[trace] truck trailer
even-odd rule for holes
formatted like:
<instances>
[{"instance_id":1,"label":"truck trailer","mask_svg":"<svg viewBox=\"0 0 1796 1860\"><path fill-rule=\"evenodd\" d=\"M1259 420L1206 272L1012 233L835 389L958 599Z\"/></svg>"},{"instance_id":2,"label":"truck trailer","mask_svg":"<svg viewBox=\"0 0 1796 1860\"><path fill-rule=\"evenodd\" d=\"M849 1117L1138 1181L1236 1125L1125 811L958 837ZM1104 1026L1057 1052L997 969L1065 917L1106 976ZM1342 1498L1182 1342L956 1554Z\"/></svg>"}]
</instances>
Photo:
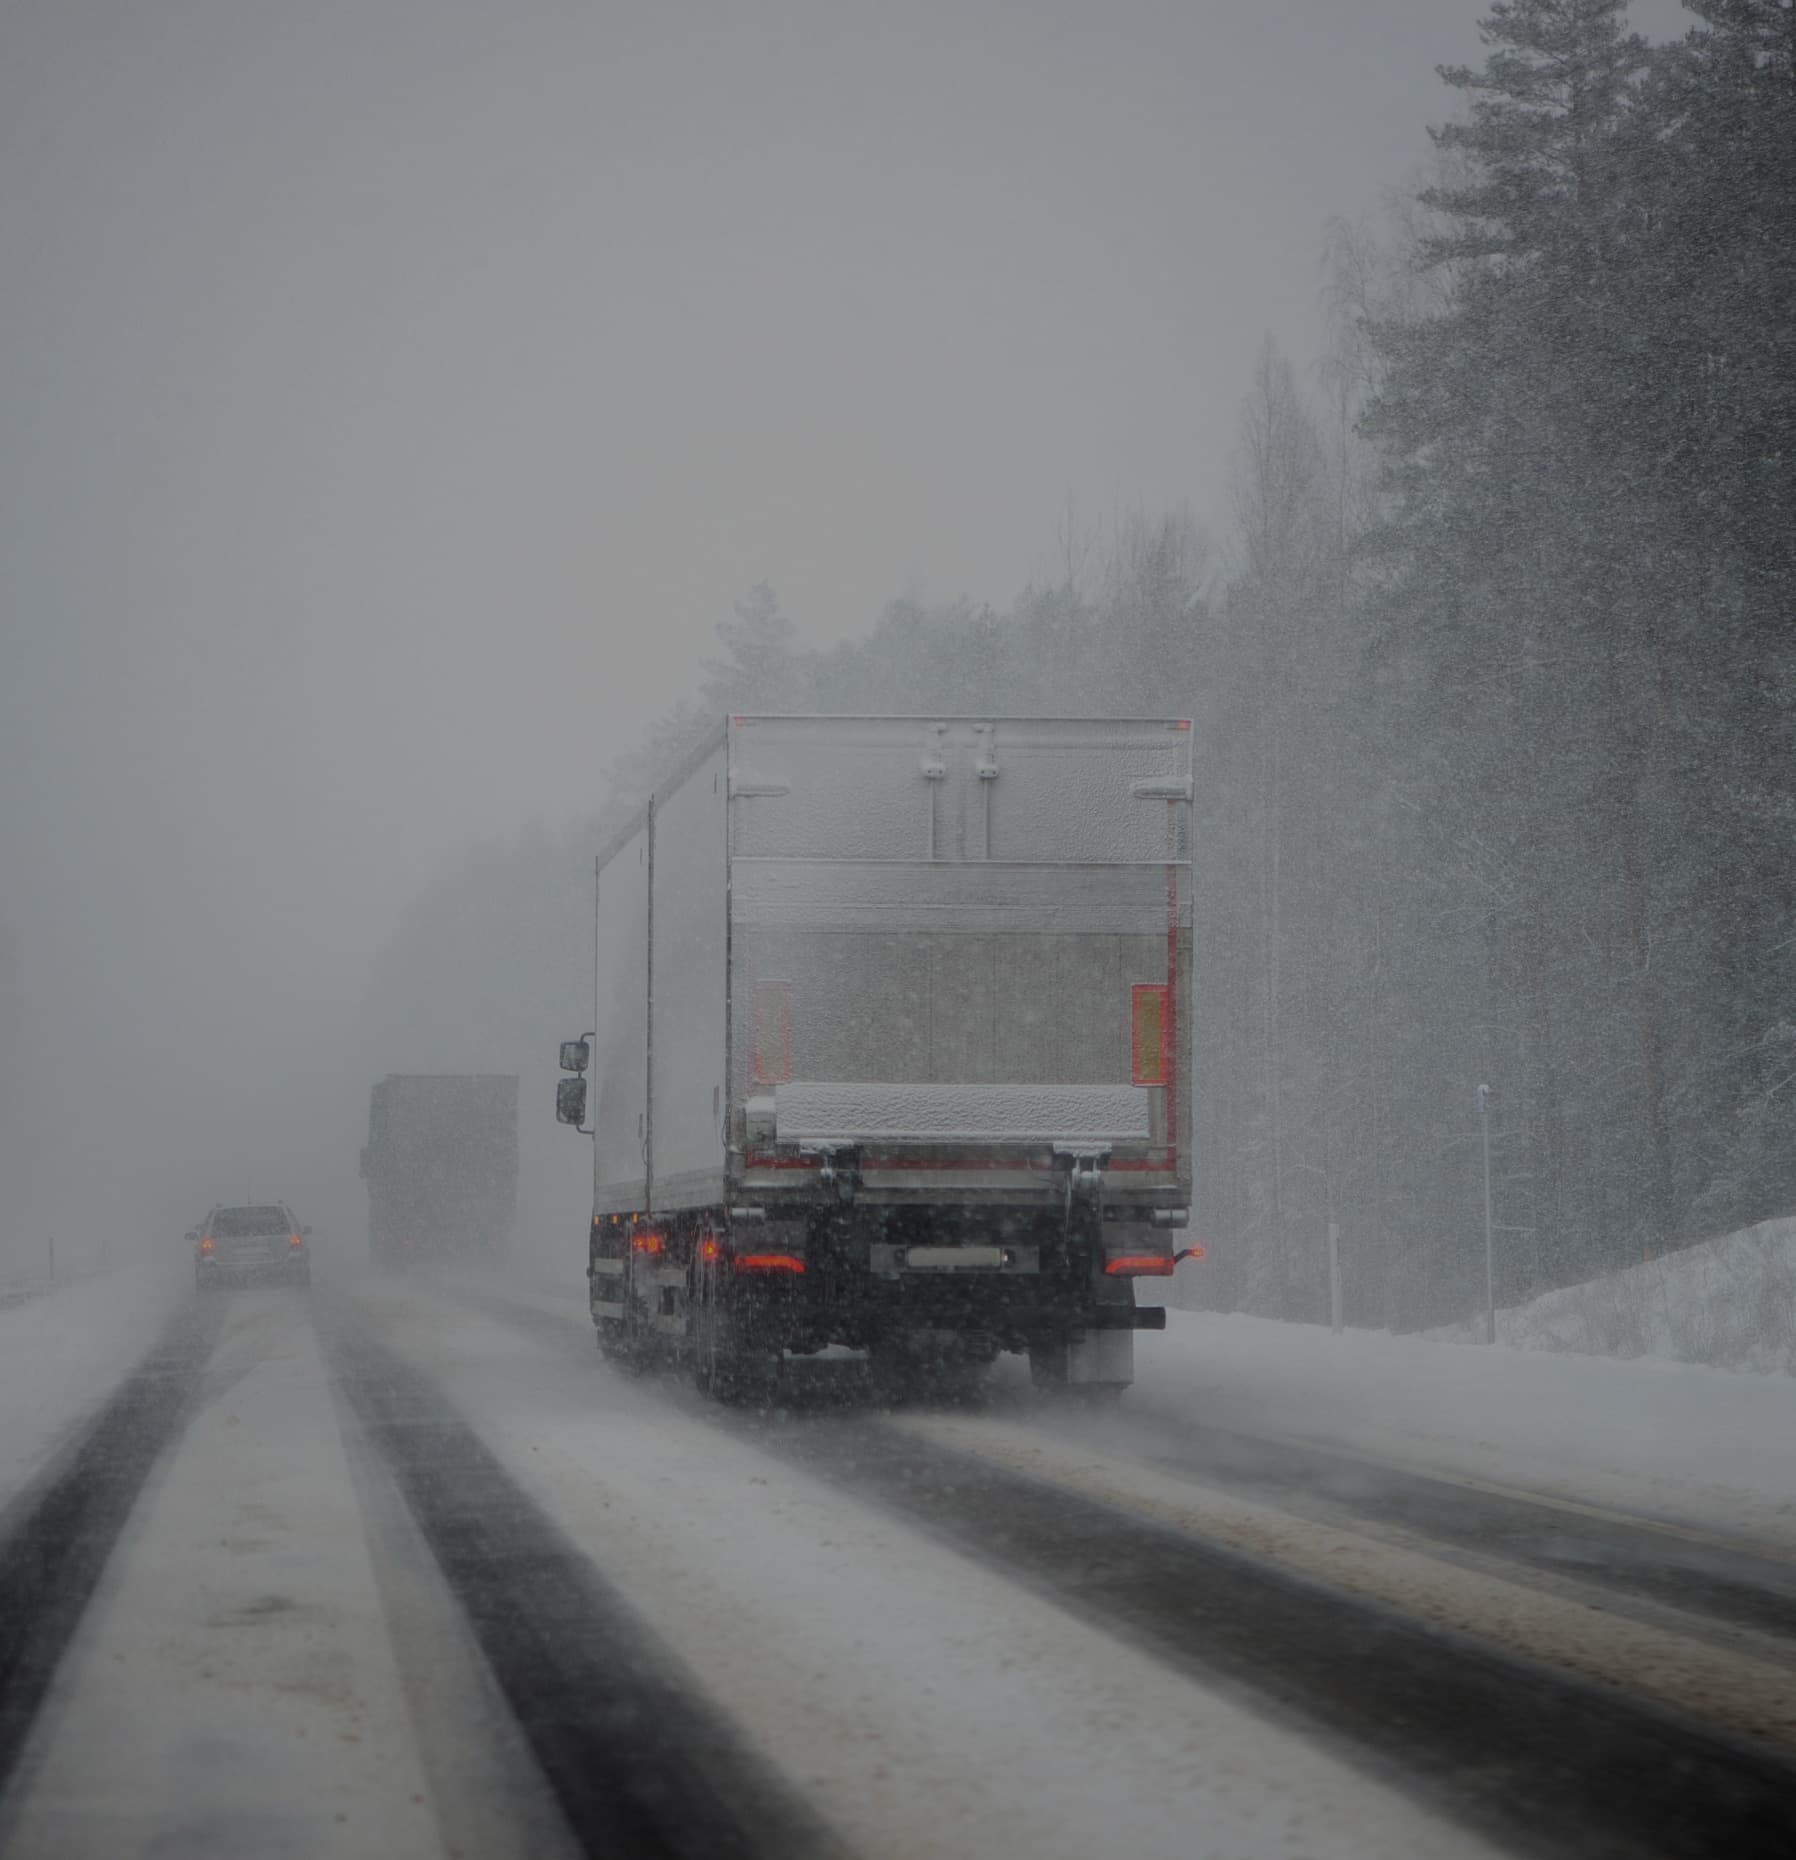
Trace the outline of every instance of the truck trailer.
<instances>
[{"instance_id":1,"label":"truck trailer","mask_svg":"<svg viewBox=\"0 0 1796 1860\"><path fill-rule=\"evenodd\" d=\"M1188 721L732 716L596 860L596 1029L563 1045L557 1115L592 1136L594 1191L588 1246L589 1307L604 1350L677 1359L722 1397L769 1391L785 1358L845 1345L901 1379L935 1368L975 1372L1002 1351L1026 1352L1038 1385L1121 1389L1132 1379L1134 1331L1164 1327L1164 1309L1136 1305L1135 1279L1172 1276L1190 1204L1191 733Z\"/></svg>"},{"instance_id":2,"label":"truck trailer","mask_svg":"<svg viewBox=\"0 0 1796 1860\"><path fill-rule=\"evenodd\" d=\"M361 1153L361 1172L368 1185L371 1258L378 1264L395 1265L418 1261L489 1261L503 1258L509 1250L514 1222L518 1172L518 1076L493 1074L390 1075L372 1087L368 1144Z\"/></svg>"}]
</instances>

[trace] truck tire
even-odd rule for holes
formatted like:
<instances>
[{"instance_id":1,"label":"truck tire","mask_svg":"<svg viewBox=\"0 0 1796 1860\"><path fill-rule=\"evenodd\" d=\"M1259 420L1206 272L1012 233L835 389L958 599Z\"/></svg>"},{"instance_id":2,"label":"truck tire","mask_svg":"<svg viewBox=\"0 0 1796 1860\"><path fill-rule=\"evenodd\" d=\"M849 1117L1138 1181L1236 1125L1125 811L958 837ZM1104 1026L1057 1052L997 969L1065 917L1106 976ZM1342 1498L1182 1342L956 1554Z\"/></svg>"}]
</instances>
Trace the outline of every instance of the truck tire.
<instances>
[{"instance_id":1,"label":"truck tire","mask_svg":"<svg viewBox=\"0 0 1796 1860\"><path fill-rule=\"evenodd\" d=\"M1039 1339L1029 1344L1028 1355L1032 1382L1037 1390L1045 1392L1065 1391L1069 1380L1069 1339L1063 1334L1051 1338Z\"/></svg>"}]
</instances>

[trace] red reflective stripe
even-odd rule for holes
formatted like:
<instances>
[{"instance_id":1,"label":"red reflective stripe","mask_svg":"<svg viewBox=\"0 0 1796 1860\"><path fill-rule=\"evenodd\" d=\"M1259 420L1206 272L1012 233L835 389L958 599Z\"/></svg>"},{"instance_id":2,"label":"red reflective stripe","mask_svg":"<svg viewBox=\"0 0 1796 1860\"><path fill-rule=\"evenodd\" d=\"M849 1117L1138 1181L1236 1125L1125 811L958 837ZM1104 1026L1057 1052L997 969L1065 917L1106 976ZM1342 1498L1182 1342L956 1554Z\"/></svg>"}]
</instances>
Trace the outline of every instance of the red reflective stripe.
<instances>
[{"instance_id":1,"label":"red reflective stripe","mask_svg":"<svg viewBox=\"0 0 1796 1860\"><path fill-rule=\"evenodd\" d=\"M1167 1063L1164 1090L1168 1167L1176 1173L1179 1149L1178 1038L1177 976L1178 960L1178 866L1168 865L1167 985L1163 1026L1163 1049Z\"/></svg>"},{"instance_id":2,"label":"red reflective stripe","mask_svg":"<svg viewBox=\"0 0 1796 1860\"><path fill-rule=\"evenodd\" d=\"M1107 1260L1104 1272L1109 1276L1173 1276L1176 1264L1169 1255L1150 1254L1120 1256Z\"/></svg>"},{"instance_id":3,"label":"red reflective stripe","mask_svg":"<svg viewBox=\"0 0 1796 1860\"><path fill-rule=\"evenodd\" d=\"M751 1271L801 1273L805 1270L805 1261L796 1255L781 1253L761 1253L736 1256L734 1263L738 1270Z\"/></svg>"}]
</instances>

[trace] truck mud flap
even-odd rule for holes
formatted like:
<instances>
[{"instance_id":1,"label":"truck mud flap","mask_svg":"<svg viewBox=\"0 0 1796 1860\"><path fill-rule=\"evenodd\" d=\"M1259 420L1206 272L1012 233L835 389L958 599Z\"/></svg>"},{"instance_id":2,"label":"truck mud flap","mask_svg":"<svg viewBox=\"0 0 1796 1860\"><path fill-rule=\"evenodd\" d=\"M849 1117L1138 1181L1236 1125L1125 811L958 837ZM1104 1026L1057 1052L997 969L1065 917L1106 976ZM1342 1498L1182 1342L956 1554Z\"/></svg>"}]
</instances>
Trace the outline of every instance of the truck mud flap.
<instances>
[{"instance_id":1,"label":"truck mud flap","mask_svg":"<svg viewBox=\"0 0 1796 1860\"><path fill-rule=\"evenodd\" d=\"M1088 1330L1164 1331L1166 1327L1166 1311L1164 1307L1098 1306L1081 1315L1078 1321L1079 1327Z\"/></svg>"}]
</instances>

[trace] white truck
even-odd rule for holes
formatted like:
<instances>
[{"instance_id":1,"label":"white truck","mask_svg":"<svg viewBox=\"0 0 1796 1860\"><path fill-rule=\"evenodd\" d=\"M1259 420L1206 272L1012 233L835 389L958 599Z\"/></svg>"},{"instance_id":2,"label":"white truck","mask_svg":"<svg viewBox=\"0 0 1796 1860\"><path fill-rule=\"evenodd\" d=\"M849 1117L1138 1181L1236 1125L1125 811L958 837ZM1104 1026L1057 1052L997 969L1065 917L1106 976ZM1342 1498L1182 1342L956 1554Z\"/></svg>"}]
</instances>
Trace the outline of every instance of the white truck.
<instances>
[{"instance_id":1,"label":"white truck","mask_svg":"<svg viewBox=\"0 0 1796 1860\"><path fill-rule=\"evenodd\" d=\"M901 1378L932 1368L975 1371L1002 1351L1026 1351L1038 1385L1122 1388L1132 1379L1134 1331L1163 1327L1163 1308L1136 1306L1135 1279L1172 1276L1190 1203L1191 734L1188 721L733 716L596 860L596 1031L562 1046L557 1116L592 1135L595 1187L587 1256L591 1314L607 1351L681 1358L719 1396L765 1392L785 1357L846 1345Z\"/></svg>"}]
</instances>

